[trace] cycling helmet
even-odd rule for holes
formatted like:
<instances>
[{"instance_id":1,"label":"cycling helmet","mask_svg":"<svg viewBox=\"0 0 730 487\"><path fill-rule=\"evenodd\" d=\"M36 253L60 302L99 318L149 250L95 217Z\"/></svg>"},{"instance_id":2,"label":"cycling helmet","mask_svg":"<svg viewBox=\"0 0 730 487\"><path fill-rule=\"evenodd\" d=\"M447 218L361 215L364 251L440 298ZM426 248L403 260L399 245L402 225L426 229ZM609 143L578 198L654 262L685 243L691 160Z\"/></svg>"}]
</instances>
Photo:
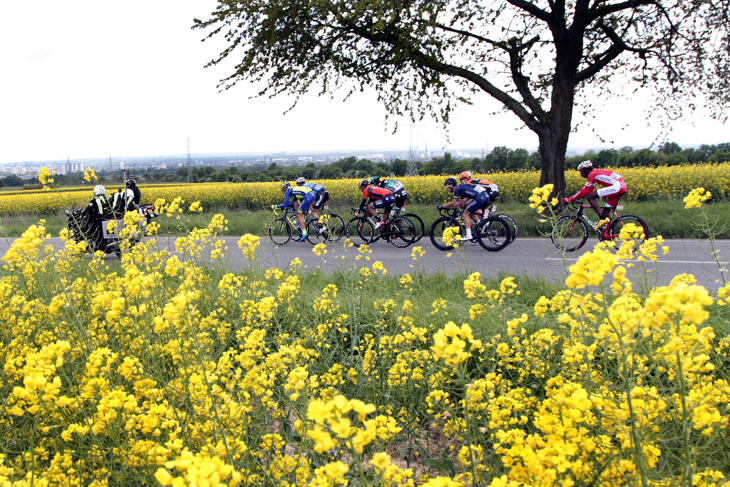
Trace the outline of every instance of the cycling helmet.
<instances>
[{"instance_id":1,"label":"cycling helmet","mask_svg":"<svg viewBox=\"0 0 730 487\"><path fill-rule=\"evenodd\" d=\"M369 178L369 183L371 184L375 184L377 185L380 181L380 180L379 176L374 176Z\"/></svg>"},{"instance_id":2,"label":"cycling helmet","mask_svg":"<svg viewBox=\"0 0 730 487\"><path fill-rule=\"evenodd\" d=\"M589 160L585 161L584 161L579 164L577 169L580 171L587 168L589 169L593 167L593 165L591 161Z\"/></svg>"},{"instance_id":3,"label":"cycling helmet","mask_svg":"<svg viewBox=\"0 0 730 487\"><path fill-rule=\"evenodd\" d=\"M290 183L288 182L282 182L280 185L280 189L283 190L285 190L289 188L290 187Z\"/></svg>"},{"instance_id":4,"label":"cycling helmet","mask_svg":"<svg viewBox=\"0 0 730 487\"><path fill-rule=\"evenodd\" d=\"M445 180L444 185L447 186L455 186L458 184L457 180L453 177L449 177Z\"/></svg>"},{"instance_id":5,"label":"cycling helmet","mask_svg":"<svg viewBox=\"0 0 730 487\"><path fill-rule=\"evenodd\" d=\"M127 188L133 188L136 186L136 182L135 180L130 178L131 179L126 180L126 184Z\"/></svg>"},{"instance_id":6,"label":"cycling helmet","mask_svg":"<svg viewBox=\"0 0 730 487\"><path fill-rule=\"evenodd\" d=\"M97 196L101 196L106 194L106 190L104 186L102 185L96 185L93 190L94 195Z\"/></svg>"},{"instance_id":7,"label":"cycling helmet","mask_svg":"<svg viewBox=\"0 0 730 487\"><path fill-rule=\"evenodd\" d=\"M460 181L461 180L466 179L471 179L472 175L471 171L463 171L459 176Z\"/></svg>"},{"instance_id":8,"label":"cycling helmet","mask_svg":"<svg viewBox=\"0 0 730 487\"><path fill-rule=\"evenodd\" d=\"M368 186L369 183L367 179L362 179L359 183L358 187L362 190L363 189L367 186Z\"/></svg>"},{"instance_id":9,"label":"cycling helmet","mask_svg":"<svg viewBox=\"0 0 730 487\"><path fill-rule=\"evenodd\" d=\"M300 186L306 183L306 179L304 177L300 177L295 180L296 184Z\"/></svg>"}]
</instances>

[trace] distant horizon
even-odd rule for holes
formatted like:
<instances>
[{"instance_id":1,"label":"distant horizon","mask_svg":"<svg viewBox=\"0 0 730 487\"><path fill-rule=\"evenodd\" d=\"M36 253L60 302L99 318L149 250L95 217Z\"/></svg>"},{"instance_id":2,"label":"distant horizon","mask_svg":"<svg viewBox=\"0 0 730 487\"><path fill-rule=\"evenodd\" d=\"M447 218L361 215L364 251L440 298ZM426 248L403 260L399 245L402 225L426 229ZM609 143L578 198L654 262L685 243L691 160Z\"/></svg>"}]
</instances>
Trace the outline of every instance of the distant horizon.
<instances>
[{"instance_id":1,"label":"distant horizon","mask_svg":"<svg viewBox=\"0 0 730 487\"><path fill-rule=\"evenodd\" d=\"M270 155L337 155L342 158L365 153L408 153L411 149L377 148L362 148L358 149L338 150L305 150L239 151L232 151L197 153L191 152L190 156L196 158L227 157L252 157ZM85 157L66 157L57 159L35 160L23 160L8 162L0 162L0 166L25 164L62 163L70 161L108 161L110 157L115 162L122 162L126 159L145 159L187 157L188 153L170 153L166 154L144 155L130 155L116 156L112 155ZM652 148L656 144L632 145L614 145L572 146L567 147L566 154L573 152L580 154L593 150L604 150L614 148L631 147L635 149ZM476 146L470 147L453 147L434 149L417 149L416 152L421 153L425 152L432 153L478 152L484 150L486 155L492 152L495 147L502 147L502 145L495 145L488 149ZM702 142L697 144L685 145L678 144L682 149L699 147L703 145L716 145L725 142L713 143ZM531 153L538 150L538 147L515 147L503 145L511 150L524 149Z\"/></svg>"}]
</instances>

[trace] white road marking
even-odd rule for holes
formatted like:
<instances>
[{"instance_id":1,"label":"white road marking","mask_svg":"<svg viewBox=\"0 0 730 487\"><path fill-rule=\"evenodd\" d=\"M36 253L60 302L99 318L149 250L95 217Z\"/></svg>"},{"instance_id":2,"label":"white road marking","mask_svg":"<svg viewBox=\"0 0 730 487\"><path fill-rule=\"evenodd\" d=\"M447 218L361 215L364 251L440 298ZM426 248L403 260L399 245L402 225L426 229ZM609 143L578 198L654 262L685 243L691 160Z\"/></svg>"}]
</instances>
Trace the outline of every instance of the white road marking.
<instances>
[{"instance_id":1,"label":"white road marking","mask_svg":"<svg viewBox=\"0 0 730 487\"><path fill-rule=\"evenodd\" d=\"M680 261L660 260L654 261L646 260L642 262L670 263L693 264L718 264L717 262L713 261ZM546 260L563 261L561 258L546 258ZM633 260L627 261L625 260L620 260L620 262L641 262L643 261ZM577 261L577 258L566 258L564 260L569 261ZM730 262L720 262L719 264L722 265L730 264Z\"/></svg>"}]
</instances>

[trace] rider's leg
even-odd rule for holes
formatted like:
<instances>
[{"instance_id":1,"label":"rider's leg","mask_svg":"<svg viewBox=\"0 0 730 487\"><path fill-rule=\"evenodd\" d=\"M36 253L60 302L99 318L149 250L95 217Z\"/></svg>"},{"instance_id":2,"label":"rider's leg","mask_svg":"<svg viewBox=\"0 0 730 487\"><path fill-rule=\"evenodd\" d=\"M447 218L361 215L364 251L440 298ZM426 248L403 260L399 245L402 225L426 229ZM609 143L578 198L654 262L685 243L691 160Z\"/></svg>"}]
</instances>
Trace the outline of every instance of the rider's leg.
<instances>
[{"instance_id":1,"label":"rider's leg","mask_svg":"<svg viewBox=\"0 0 730 487\"><path fill-rule=\"evenodd\" d=\"M367 210L369 215L373 217L377 216L377 210L374 208L373 203L371 203L367 205Z\"/></svg>"},{"instance_id":2,"label":"rider's leg","mask_svg":"<svg viewBox=\"0 0 730 487\"><path fill-rule=\"evenodd\" d=\"M465 239L469 241L472 237L471 228L472 213L471 215L468 210L465 209L463 213L464 227L465 225L466 234Z\"/></svg>"},{"instance_id":3,"label":"rider's leg","mask_svg":"<svg viewBox=\"0 0 730 487\"><path fill-rule=\"evenodd\" d=\"M602 212L601 214L601 209L599 204L598 201L598 192L596 191L592 191L586 198L588 201L590 205L599 217L600 219Z\"/></svg>"},{"instance_id":4,"label":"rider's leg","mask_svg":"<svg viewBox=\"0 0 730 487\"><path fill-rule=\"evenodd\" d=\"M302 231L306 233L306 228L305 224L304 213L297 211L297 213L296 215Z\"/></svg>"}]
</instances>

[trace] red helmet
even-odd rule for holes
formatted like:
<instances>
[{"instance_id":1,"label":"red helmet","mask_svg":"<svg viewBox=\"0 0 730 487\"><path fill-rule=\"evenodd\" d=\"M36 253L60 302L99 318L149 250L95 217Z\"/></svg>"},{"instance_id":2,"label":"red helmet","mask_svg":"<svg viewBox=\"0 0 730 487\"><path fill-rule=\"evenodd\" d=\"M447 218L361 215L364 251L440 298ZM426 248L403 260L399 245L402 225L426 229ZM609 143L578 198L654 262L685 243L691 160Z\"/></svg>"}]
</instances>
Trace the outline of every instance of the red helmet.
<instances>
[{"instance_id":1,"label":"red helmet","mask_svg":"<svg viewBox=\"0 0 730 487\"><path fill-rule=\"evenodd\" d=\"M459 176L460 181L461 180L466 179L471 179L472 175L471 171L463 171Z\"/></svg>"}]
</instances>

